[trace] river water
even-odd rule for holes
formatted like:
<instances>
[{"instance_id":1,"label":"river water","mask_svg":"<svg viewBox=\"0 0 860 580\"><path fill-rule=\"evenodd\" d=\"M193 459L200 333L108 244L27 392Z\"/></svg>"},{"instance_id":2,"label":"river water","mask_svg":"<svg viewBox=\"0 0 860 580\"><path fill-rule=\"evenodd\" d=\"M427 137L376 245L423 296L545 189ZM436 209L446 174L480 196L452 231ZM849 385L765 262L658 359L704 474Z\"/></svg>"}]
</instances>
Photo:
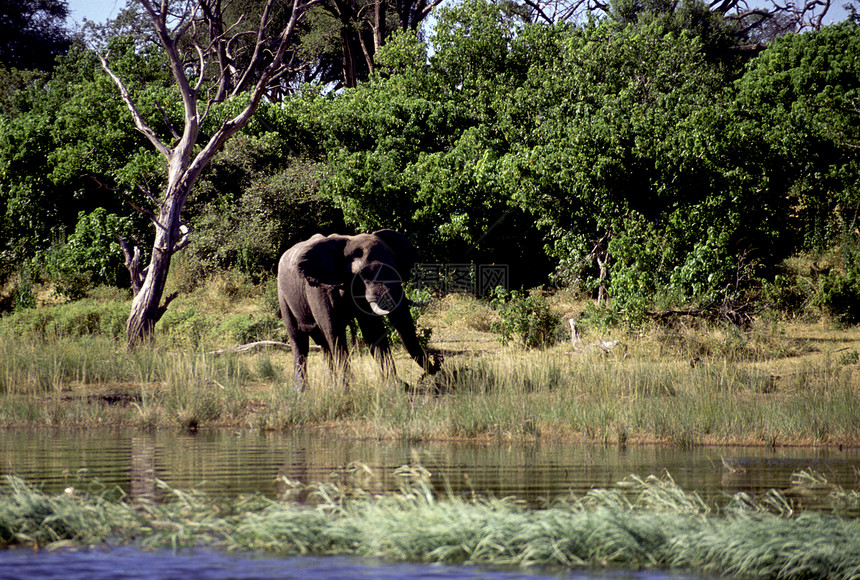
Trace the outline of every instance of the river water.
<instances>
[{"instance_id":1,"label":"river water","mask_svg":"<svg viewBox=\"0 0 860 580\"><path fill-rule=\"evenodd\" d=\"M344 477L344 468L357 461L370 468L362 484L371 491L395 490L399 484L394 472L400 466L420 464L427 468L437 489L456 494L502 497L515 496L538 508L559 496L582 495L592 488L611 488L628 475L644 476L668 472L684 490L698 492L705 500L740 491L757 494L772 488L787 489L793 472L807 468L824 474L830 483L856 490L860 473L860 450L792 448L681 448L653 446L608 447L541 443L510 443L390 442L344 439L306 430L284 433L217 431L183 435L169 432L10 430L0 432L0 474L14 474L52 493L96 479L105 485L122 487L132 498L156 495L155 478L179 489L197 488L211 495L228 496L258 492L273 498L284 494L283 477L307 483L330 481ZM488 570L461 567L379 563L353 558L244 558L203 551L191 554L153 553L124 548L48 554L21 550L0 551L0 578L97 578L178 577L193 569L195 578L300 578L368 577L381 578L448 577L516 578L540 576L540 572ZM642 573L574 572L563 577L656 578L681 578L651 571Z\"/></svg>"}]
</instances>

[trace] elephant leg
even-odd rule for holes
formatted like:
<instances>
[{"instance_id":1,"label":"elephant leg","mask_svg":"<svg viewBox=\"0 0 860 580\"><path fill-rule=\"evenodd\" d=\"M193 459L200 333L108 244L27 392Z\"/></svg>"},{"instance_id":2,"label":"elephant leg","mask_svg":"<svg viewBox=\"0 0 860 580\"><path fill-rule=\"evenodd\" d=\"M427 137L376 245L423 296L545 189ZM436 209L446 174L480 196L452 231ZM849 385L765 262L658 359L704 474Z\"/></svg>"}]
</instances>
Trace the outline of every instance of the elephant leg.
<instances>
[{"instance_id":1,"label":"elephant leg","mask_svg":"<svg viewBox=\"0 0 860 580\"><path fill-rule=\"evenodd\" d=\"M307 359L309 351L309 339L308 334L300 331L296 322L289 310L285 310L283 317L287 329L294 362L294 388L300 392L304 389L307 373Z\"/></svg>"},{"instance_id":2,"label":"elephant leg","mask_svg":"<svg viewBox=\"0 0 860 580\"><path fill-rule=\"evenodd\" d=\"M294 382L296 390L300 392L304 390L307 374L307 359L309 351L309 336L305 333L299 333L294 340L290 340L293 351L294 361Z\"/></svg>"},{"instance_id":3,"label":"elephant leg","mask_svg":"<svg viewBox=\"0 0 860 580\"><path fill-rule=\"evenodd\" d=\"M316 343L322 348L324 356L328 365L333 378L336 382L346 384L349 371L347 342L346 331L345 327L337 332L332 325L322 324L312 335Z\"/></svg>"},{"instance_id":4,"label":"elephant leg","mask_svg":"<svg viewBox=\"0 0 860 580\"><path fill-rule=\"evenodd\" d=\"M379 317L365 316L359 316L358 323L360 328L365 342L370 350L371 354L381 367L383 375L387 380L396 376L396 371L394 361L391 353L385 324L383 319Z\"/></svg>"},{"instance_id":5,"label":"elephant leg","mask_svg":"<svg viewBox=\"0 0 860 580\"><path fill-rule=\"evenodd\" d=\"M314 337L323 350L336 381L345 383L348 375L347 318L344 314L347 308L342 295L336 292L318 294L315 300L309 301L310 309L317 324L317 329Z\"/></svg>"}]
</instances>

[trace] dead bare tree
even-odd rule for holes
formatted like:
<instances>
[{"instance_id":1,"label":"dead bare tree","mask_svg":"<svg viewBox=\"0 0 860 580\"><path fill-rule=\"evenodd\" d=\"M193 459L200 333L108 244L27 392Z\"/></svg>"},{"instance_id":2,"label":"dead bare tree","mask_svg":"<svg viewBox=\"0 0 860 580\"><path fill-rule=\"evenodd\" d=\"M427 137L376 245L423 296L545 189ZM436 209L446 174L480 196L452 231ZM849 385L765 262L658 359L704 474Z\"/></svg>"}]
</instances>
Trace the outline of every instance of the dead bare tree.
<instances>
[{"instance_id":1,"label":"dead bare tree","mask_svg":"<svg viewBox=\"0 0 860 580\"><path fill-rule=\"evenodd\" d=\"M737 21L739 25L739 33L747 34L756 29L769 29L772 36L790 32L798 32L809 29L818 30L823 26L824 20L832 5L832 0L802 0L798 3L794 0L769 0L765 2L750 2L746 0L709 0L708 5L712 11L718 11L724 14L727 19ZM774 22L779 23L775 30L773 26ZM762 40L771 40L766 38Z\"/></svg>"},{"instance_id":2,"label":"dead bare tree","mask_svg":"<svg viewBox=\"0 0 860 580\"><path fill-rule=\"evenodd\" d=\"M164 157L167 168L167 184L160 194L148 193L155 209L146 211L156 228L149 264L142 268L140 247L130 248L126 240L121 240L126 265L130 272L134 296L127 324L127 340L130 348L154 339L154 327L175 295L162 299L172 256L188 244L190 231L181 222L181 214L191 191L202 171L226 142L249 123L270 86L282 82L290 73L296 27L308 8L322 0L292 0L292 14L280 30L271 30L274 0L266 0L256 32L256 39L241 66L231 57L233 30L242 18L227 24L220 0L137 0L151 21L158 41L167 56L170 69L181 98L184 112L184 125L180 131L167 122L174 140L171 144L165 143L139 113L132 95L121 78L111 70L108 54L99 54L102 67L116 84L137 128ZM201 126L215 103L241 95L247 95L247 102L238 114L222 123L202 146L198 144Z\"/></svg>"},{"instance_id":3,"label":"dead bare tree","mask_svg":"<svg viewBox=\"0 0 860 580\"><path fill-rule=\"evenodd\" d=\"M367 78L375 69L375 54L395 30L406 30L417 31L433 10L443 0L325 0L319 8L337 23L340 36L338 43L341 51L339 78L320 79L324 81L336 81L335 89L355 87L359 81Z\"/></svg>"},{"instance_id":4,"label":"dead bare tree","mask_svg":"<svg viewBox=\"0 0 860 580\"><path fill-rule=\"evenodd\" d=\"M610 5L608 1L594 0L522 0L533 22L542 22L548 24L576 21L589 13L608 12Z\"/></svg>"},{"instance_id":5,"label":"dead bare tree","mask_svg":"<svg viewBox=\"0 0 860 580\"><path fill-rule=\"evenodd\" d=\"M709 11L721 13L727 20L735 22L738 36L742 38L751 37L757 41L766 42L779 35L788 32L799 32L806 29L819 30L823 25L834 0L705 0ZM609 14L613 5L607 0L520 0L534 22L543 22L549 24L582 20L589 15ZM675 10L682 0L676 0L663 5L665 9Z\"/></svg>"}]
</instances>

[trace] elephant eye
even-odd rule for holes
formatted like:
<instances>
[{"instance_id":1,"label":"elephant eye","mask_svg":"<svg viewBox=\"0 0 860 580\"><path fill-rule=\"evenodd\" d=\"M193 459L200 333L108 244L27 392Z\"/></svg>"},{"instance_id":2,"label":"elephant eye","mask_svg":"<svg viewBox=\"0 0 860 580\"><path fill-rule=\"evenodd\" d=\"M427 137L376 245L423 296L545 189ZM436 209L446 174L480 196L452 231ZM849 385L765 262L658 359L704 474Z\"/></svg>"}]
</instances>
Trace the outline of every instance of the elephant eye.
<instances>
[{"instance_id":1,"label":"elephant eye","mask_svg":"<svg viewBox=\"0 0 860 580\"><path fill-rule=\"evenodd\" d=\"M372 264L365 267L361 270L361 275L363 279L376 281L379 277L381 268L378 264Z\"/></svg>"}]
</instances>

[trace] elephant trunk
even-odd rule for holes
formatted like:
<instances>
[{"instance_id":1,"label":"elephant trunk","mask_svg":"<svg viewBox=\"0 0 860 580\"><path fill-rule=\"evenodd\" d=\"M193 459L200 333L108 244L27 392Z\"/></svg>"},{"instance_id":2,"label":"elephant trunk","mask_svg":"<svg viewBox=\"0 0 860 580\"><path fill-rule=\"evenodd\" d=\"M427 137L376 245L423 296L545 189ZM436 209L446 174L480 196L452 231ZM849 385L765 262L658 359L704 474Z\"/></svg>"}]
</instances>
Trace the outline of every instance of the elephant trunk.
<instances>
[{"instance_id":1,"label":"elephant trunk","mask_svg":"<svg viewBox=\"0 0 860 580\"><path fill-rule=\"evenodd\" d=\"M400 335L402 342L407 351L416 363L426 371L433 373L438 369L434 368L427 353L421 345L417 337L415 325L408 308L404 306L390 313L390 319L393 325Z\"/></svg>"},{"instance_id":2,"label":"elephant trunk","mask_svg":"<svg viewBox=\"0 0 860 580\"><path fill-rule=\"evenodd\" d=\"M365 297L372 312L379 316L385 316L390 314L399 308L405 297L402 290L399 286L395 287L390 287L380 284L368 285L365 292Z\"/></svg>"}]
</instances>

